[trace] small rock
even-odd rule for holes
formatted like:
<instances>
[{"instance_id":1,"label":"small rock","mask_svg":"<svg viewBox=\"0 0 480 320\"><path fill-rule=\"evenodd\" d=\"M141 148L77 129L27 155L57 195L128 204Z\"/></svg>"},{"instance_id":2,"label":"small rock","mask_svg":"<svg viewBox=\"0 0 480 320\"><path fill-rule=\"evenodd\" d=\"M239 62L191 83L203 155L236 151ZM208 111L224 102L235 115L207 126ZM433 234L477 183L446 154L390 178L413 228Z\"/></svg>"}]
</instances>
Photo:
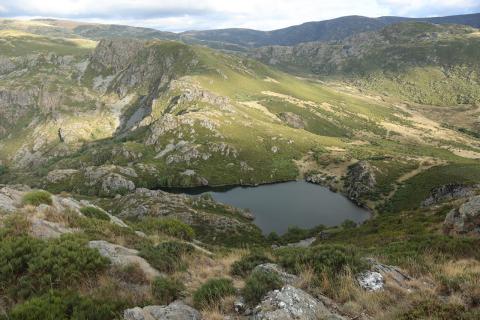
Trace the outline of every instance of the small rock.
<instances>
[{"instance_id":1,"label":"small rock","mask_svg":"<svg viewBox=\"0 0 480 320\"><path fill-rule=\"evenodd\" d=\"M357 280L359 283L360 287L368 291L378 291L383 290L384 286L384 279L382 275L378 272L367 271L362 273L357 276Z\"/></svg>"}]
</instances>

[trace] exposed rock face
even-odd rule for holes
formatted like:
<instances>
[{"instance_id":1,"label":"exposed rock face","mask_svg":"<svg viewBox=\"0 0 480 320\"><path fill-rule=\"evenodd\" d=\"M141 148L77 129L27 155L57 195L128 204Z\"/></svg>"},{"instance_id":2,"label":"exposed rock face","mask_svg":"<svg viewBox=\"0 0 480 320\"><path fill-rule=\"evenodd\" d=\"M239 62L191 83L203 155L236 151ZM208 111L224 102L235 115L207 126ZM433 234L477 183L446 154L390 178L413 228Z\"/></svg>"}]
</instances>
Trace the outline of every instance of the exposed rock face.
<instances>
[{"instance_id":1,"label":"exposed rock face","mask_svg":"<svg viewBox=\"0 0 480 320\"><path fill-rule=\"evenodd\" d=\"M125 320L201 320L202 318L201 314L196 310L180 301L176 301L166 306L147 306L143 308L137 307L130 309L125 310L123 318Z\"/></svg>"},{"instance_id":2,"label":"exposed rock face","mask_svg":"<svg viewBox=\"0 0 480 320\"><path fill-rule=\"evenodd\" d=\"M361 161L349 167L345 182L345 190L348 197L352 200L358 203L362 203L362 197L373 191L376 185L375 170L367 161Z\"/></svg>"},{"instance_id":3,"label":"exposed rock face","mask_svg":"<svg viewBox=\"0 0 480 320\"><path fill-rule=\"evenodd\" d=\"M15 189L11 187L7 186L1 186L0 184L0 212L9 213L16 211L18 206L20 206L24 192L15 188Z\"/></svg>"},{"instance_id":4,"label":"exposed rock face","mask_svg":"<svg viewBox=\"0 0 480 320\"><path fill-rule=\"evenodd\" d=\"M290 112L281 112L283 113L278 114L279 118L290 126L297 129L303 129L305 126L305 121L298 115L294 113Z\"/></svg>"},{"instance_id":5,"label":"exposed rock face","mask_svg":"<svg viewBox=\"0 0 480 320\"><path fill-rule=\"evenodd\" d=\"M133 264L137 264L149 279L153 279L161 274L156 270L144 259L138 256L139 251L132 249L126 248L122 246L110 243L106 241L100 240L102 241L89 241L89 247L97 249L102 256L109 258L114 265L125 266Z\"/></svg>"},{"instance_id":6,"label":"exposed rock face","mask_svg":"<svg viewBox=\"0 0 480 320\"><path fill-rule=\"evenodd\" d=\"M110 70L114 73L121 71L133 57L137 54L142 47L144 42L133 39L117 39L113 40L101 40L98 44L90 59L90 65L89 67L101 74L105 70Z\"/></svg>"},{"instance_id":7,"label":"exposed rock face","mask_svg":"<svg viewBox=\"0 0 480 320\"><path fill-rule=\"evenodd\" d=\"M476 196L471 198L457 209L453 209L448 213L444 222L444 233L452 235L465 234L469 234L477 236L480 236L480 196Z\"/></svg>"},{"instance_id":8,"label":"exposed rock face","mask_svg":"<svg viewBox=\"0 0 480 320\"><path fill-rule=\"evenodd\" d=\"M311 320L323 319L338 320L346 319L345 318L330 311L322 302L317 300L307 293L301 290L288 285L279 290L276 290L268 293L260 305L255 308L255 315L250 318L253 320L288 320L292 319Z\"/></svg>"},{"instance_id":9,"label":"exposed rock face","mask_svg":"<svg viewBox=\"0 0 480 320\"><path fill-rule=\"evenodd\" d=\"M61 169L59 170L53 170L48 173L46 178L48 182L52 183L56 183L64 181L80 171L73 169Z\"/></svg>"},{"instance_id":10,"label":"exposed rock face","mask_svg":"<svg viewBox=\"0 0 480 320\"><path fill-rule=\"evenodd\" d=\"M116 215L121 218L129 218L133 217L137 218L150 217L172 217L180 220L187 224L213 228L217 231L230 232L249 232L253 226L252 224L243 222L235 218L235 215L244 218L243 213L231 207L222 205L210 199L195 198L180 194L175 194L169 193L159 190L151 190L140 188L133 193L128 194L120 198L116 201ZM208 213L196 208L202 207L202 205L217 206L222 206L226 211L230 211L232 217Z\"/></svg>"},{"instance_id":11,"label":"exposed rock face","mask_svg":"<svg viewBox=\"0 0 480 320\"><path fill-rule=\"evenodd\" d=\"M368 291L379 291L383 289L384 287L384 279L382 275L378 272L371 271L367 271L362 273L357 276L357 280L360 286L364 289Z\"/></svg>"},{"instance_id":12,"label":"exposed rock face","mask_svg":"<svg viewBox=\"0 0 480 320\"><path fill-rule=\"evenodd\" d=\"M34 237L42 239L46 239L57 238L64 234L76 232L77 230L62 226L60 224L41 219L37 218L30 219L31 225L31 233Z\"/></svg>"},{"instance_id":13,"label":"exposed rock face","mask_svg":"<svg viewBox=\"0 0 480 320\"><path fill-rule=\"evenodd\" d=\"M261 271L269 273L273 273L277 275L284 284L286 284L293 285L297 280L298 282L298 278L296 275L290 274L284 271L281 267L276 264L270 263L265 263L267 264L262 264L255 267L254 271Z\"/></svg>"},{"instance_id":14,"label":"exposed rock face","mask_svg":"<svg viewBox=\"0 0 480 320\"><path fill-rule=\"evenodd\" d=\"M135 190L135 185L132 181L128 180L121 175L116 173L112 173L107 175L102 182L101 188L101 192L106 195L110 195L110 196L123 193L128 192Z\"/></svg>"},{"instance_id":15,"label":"exposed rock face","mask_svg":"<svg viewBox=\"0 0 480 320\"><path fill-rule=\"evenodd\" d=\"M422 202L422 206L426 207L437 204L441 202L447 201L460 198L466 198L475 195L476 190L480 190L480 184L474 185L451 184L447 184L431 190L429 197Z\"/></svg>"},{"instance_id":16,"label":"exposed rock face","mask_svg":"<svg viewBox=\"0 0 480 320\"><path fill-rule=\"evenodd\" d=\"M407 282L414 279L397 267L383 264L372 258L368 258L366 259L371 266L370 270L358 276L357 279L359 282L360 286L369 291L374 291L381 290L388 281L393 281L396 285L409 290L411 286Z\"/></svg>"},{"instance_id":17,"label":"exposed rock face","mask_svg":"<svg viewBox=\"0 0 480 320\"><path fill-rule=\"evenodd\" d=\"M306 181L314 184L323 185L325 184L327 180L326 179L322 174L309 174L309 175L305 177L305 179Z\"/></svg>"}]
</instances>

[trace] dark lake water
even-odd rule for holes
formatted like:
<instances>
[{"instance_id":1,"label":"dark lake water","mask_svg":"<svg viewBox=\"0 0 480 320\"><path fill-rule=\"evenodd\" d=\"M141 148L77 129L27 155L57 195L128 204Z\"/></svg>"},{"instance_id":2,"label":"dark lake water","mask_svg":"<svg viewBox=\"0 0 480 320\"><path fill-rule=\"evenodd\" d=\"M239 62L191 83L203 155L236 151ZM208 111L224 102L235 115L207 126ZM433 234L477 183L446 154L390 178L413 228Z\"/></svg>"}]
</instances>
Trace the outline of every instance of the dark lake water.
<instances>
[{"instance_id":1,"label":"dark lake water","mask_svg":"<svg viewBox=\"0 0 480 320\"><path fill-rule=\"evenodd\" d=\"M347 219L357 222L361 222L369 218L369 211L359 207L342 195L331 191L327 188L302 181L289 182L253 187L244 187L182 190L187 194L196 195L209 192L216 201L234 206L239 208L250 209L255 216L254 222L266 234L274 231L282 235L290 226L297 226L303 228L312 228L321 224L328 226L338 225Z\"/></svg>"}]
</instances>

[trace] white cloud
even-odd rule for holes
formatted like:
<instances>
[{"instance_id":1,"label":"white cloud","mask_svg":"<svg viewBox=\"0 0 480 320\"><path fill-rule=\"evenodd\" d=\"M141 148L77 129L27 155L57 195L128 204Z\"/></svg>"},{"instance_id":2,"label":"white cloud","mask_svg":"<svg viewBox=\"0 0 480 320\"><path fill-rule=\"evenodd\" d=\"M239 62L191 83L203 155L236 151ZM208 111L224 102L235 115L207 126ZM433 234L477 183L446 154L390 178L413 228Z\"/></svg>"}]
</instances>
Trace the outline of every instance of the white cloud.
<instances>
[{"instance_id":1,"label":"white cloud","mask_svg":"<svg viewBox=\"0 0 480 320\"><path fill-rule=\"evenodd\" d=\"M139 26L153 27L165 30L208 29L230 27L244 27L268 30L284 27L308 21L323 20L348 15L363 15L367 16L398 15L419 16L469 12L480 9L479 0L331 0L243 0L237 1L227 0L47 0L0 0L0 10L2 16L15 17L22 16L51 17L113 23L121 23Z\"/></svg>"}]
</instances>

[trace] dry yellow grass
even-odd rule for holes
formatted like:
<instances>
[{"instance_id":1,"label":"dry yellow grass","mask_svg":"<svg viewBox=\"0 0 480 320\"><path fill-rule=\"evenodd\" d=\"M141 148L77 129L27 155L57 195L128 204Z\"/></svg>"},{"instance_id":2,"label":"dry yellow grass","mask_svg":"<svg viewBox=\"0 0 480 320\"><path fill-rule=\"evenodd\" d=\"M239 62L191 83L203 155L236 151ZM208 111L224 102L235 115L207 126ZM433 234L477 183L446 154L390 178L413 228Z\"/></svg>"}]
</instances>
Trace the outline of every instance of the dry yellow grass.
<instances>
[{"instance_id":1,"label":"dry yellow grass","mask_svg":"<svg viewBox=\"0 0 480 320\"><path fill-rule=\"evenodd\" d=\"M208 320L224 320L226 315L234 314L234 306L235 296L229 296L222 299L215 305L209 307L203 310L202 313L203 319Z\"/></svg>"},{"instance_id":2,"label":"dry yellow grass","mask_svg":"<svg viewBox=\"0 0 480 320\"><path fill-rule=\"evenodd\" d=\"M239 288L243 286L243 280L239 279L234 279L230 275L230 269L232 264L246 254L246 250L241 249L239 250L234 250L228 254L218 257L211 257L203 255L194 255L185 257L189 267L186 273L177 275L178 277L183 279L188 292L193 292L209 279L214 278L229 278L233 279L234 287Z\"/></svg>"}]
</instances>

